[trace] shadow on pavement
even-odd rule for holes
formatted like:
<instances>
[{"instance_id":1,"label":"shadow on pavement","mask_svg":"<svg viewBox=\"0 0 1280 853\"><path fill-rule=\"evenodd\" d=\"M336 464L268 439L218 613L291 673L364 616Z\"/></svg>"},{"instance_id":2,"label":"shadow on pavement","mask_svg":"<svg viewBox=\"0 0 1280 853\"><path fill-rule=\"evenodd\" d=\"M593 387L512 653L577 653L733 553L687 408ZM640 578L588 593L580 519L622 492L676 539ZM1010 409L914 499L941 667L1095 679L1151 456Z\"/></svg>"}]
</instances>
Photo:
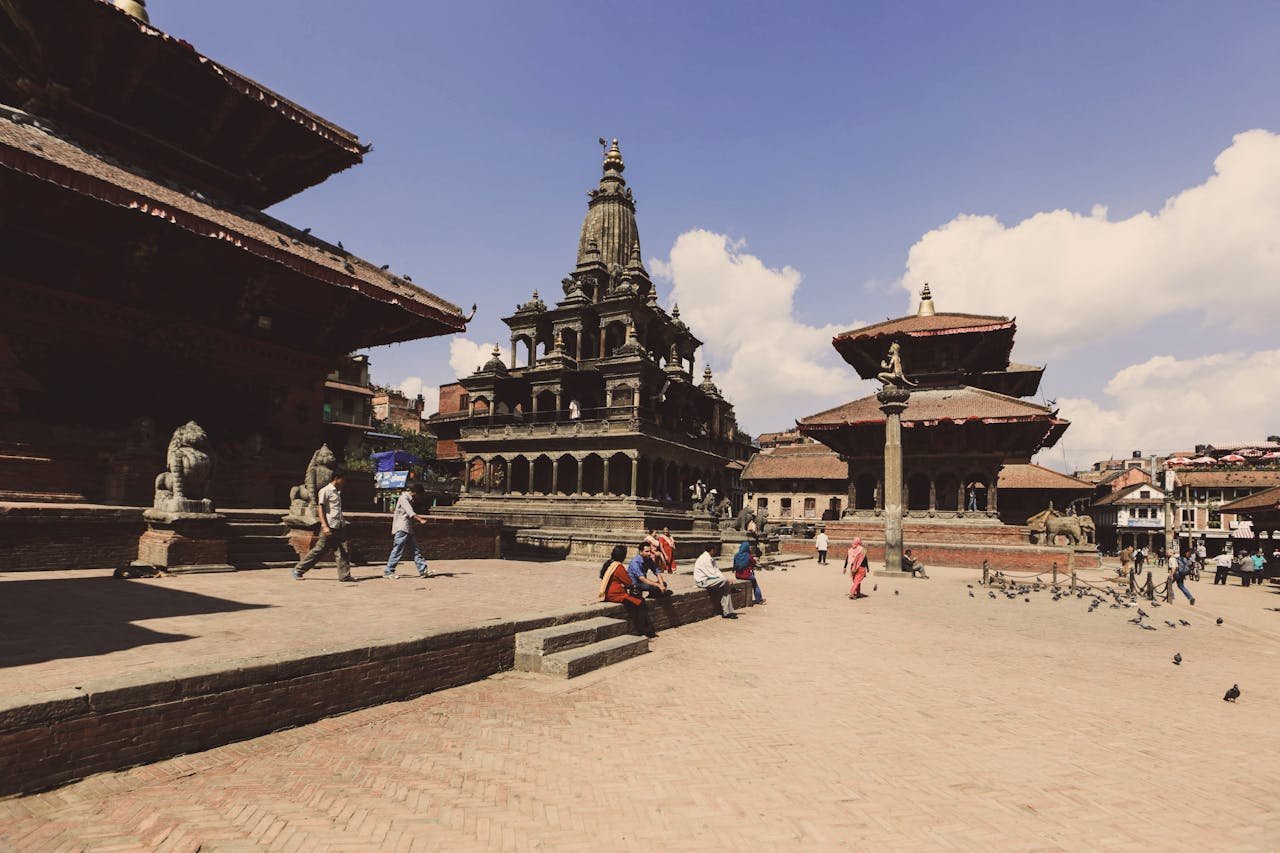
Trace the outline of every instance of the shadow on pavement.
<instances>
[{"instance_id":1,"label":"shadow on pavement","mask_svg":"<svg viewBox=\"0 0 1280 853\"><path fill-rule=\"evenodd\" d=\"M191 639L191 635L163 633L129 623L142 620L258 609L271 605L243 603L155 585L105 577L78 579L29 579L0 581L0 668L32 664L53 660L93 656L151 644L176 642Z\"/></svg>"}]
</instances>

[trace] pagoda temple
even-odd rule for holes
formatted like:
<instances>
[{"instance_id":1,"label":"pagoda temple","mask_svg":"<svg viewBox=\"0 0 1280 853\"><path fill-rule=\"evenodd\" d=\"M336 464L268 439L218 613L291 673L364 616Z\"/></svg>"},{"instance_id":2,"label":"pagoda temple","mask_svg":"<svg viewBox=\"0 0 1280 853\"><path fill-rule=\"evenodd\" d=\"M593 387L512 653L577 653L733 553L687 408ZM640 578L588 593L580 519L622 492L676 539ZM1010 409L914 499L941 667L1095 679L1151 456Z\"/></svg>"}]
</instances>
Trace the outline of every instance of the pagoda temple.
<instances>
[{"instance_id":1,"label":"pagoda temple","mask_svg":"<svg viewBox=\"0 0 1280 853\"><path fill-rule=\"evenodd\" d=\"M836 335L832 345L863 379L876 379L895 342L911 396L901 417L903 466L904 528L908 546L974 543L978 549L958 556L945 547L934 547L934 561L969 566L988 545L1021 546L1031 544L1024 523L1030 513L1024 504L1011 513L1002 512L999 484L1006 465L1025 472L1033 454L1056 443L1070 424L1054 410L1027 399L1037 392L1044 368L1010 361L1017 323L1009 317L937 312L929 288L925 284L917 313ZM832 448L847 464L847 509L829 532L832 537L859 535L872 543L883 538L885 417L874 394L798 420L798 431ZM1064 483L1019 483L1020 488L1062 489Z\"/></svg>"},{"instance_id":2,"label":"pagoda temple","mask_svg":"<svg viewBox=\"0 0 1280 853\"><path fill-rule=\"evenodd\" d=\"M752 447L738 431L734 409L714 384L709 366L699 379L693 375L696 353L702 344L674 306L669 313L662 308L641 256L633 193L623 176L625 165L616 139L605 154L599 186L591 191L573 270L561 283L562 297L551 306L536 292L503 321L511 329L508 358L496 346L489 360L441 394L442 410L428 421L443 454L454 452L465 469L466 492L452 511L472 516L499 518L519 531L520 542L578 554L598 553L652 525L693 532L696 520L710 517L705 499L696 508L694 499L715 489L721 512L737 508L738 475Z\"/></svg>"},{"instance_id":3,"label":"pagoda temple","mask_svg":"<svg viewBox=\"0 0 1280 853\"><path fill-rule=\"evenodd\" d=\"M356 135L198 52L191 44L151 26L142 0L14 0L0 4L0 189L5 199L0 235L5 263L0 279L0 501L38 504L151 506L155 475L166 467L165 445L175 426L194 420L206 430L218 463L212 494L219 507L284 507L322 439L325 376L357 349L461 331L467 324L459 308L388 269L261 210L361 162L370 149ZM110 514L102 507L84 541L105 542L110 517L141 524L138 512ZM27 541L11 527L22 513L6 506L0 542ZM70 530L77 522L67 511L46 529Z\"/></svg>"}]
</instances>

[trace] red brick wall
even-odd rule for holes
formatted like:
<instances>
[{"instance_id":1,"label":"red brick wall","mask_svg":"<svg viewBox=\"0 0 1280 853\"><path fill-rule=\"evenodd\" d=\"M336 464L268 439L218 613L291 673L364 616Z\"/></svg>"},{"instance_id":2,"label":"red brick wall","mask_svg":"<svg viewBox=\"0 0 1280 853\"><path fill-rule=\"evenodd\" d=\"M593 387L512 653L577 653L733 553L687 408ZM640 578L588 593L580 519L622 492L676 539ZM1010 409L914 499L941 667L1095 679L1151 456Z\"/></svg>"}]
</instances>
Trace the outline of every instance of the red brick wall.
<instances>
[{"instance_id":1,"label":"red brick wall","mask_svg":"<svg viewBox=\"0 0 1280 853\"><path fill-rule=\"evenodd\" d=\"M438 413L443 414L455 413L466 410L461 401L466 392L462 385L457 383L440 386L439 393L439 402Z\"/></svg>"},{"instance_id":2,"label":"red brick wall","mask_svg":"<svg viewBox=\"0 0 1280 853\"><path fill-rule=\"evenodd\" d=\"M232 662L220 673L137 684L88 694L70 689L34 702L28 697L0 698L0 796L39 791L91 775L203 750L380 703L402 700L481 679L514 666L514 639L516 632L602 615L622 616L622 605L597 605L568 615L505 623L305 658L238 668ZM699 589L650 604L651 619L658 630L718 615L718 602ZM749 606L749 584L735 581L734 600L739 607Z\"/></svg>"},{"instance_id":3,"label":"red brick wall","mask_svg":"<svg viewBox=\"0 0 1280 853\"><path fill-rule=\"evenodd\" d=\"M139 508L85 507L25 504L0 504L0 571L13 571L113 567L133 561L137 557L139 540L146 528Z\"/></svg>"}]
</instances>

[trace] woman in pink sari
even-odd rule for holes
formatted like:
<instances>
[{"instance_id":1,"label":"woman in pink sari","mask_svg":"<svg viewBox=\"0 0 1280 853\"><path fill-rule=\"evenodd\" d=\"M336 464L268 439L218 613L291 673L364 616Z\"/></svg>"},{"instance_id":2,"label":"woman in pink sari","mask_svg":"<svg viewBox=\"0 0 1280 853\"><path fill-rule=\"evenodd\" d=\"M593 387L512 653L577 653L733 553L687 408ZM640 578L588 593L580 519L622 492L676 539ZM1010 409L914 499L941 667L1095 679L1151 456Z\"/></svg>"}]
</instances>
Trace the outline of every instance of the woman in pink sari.
<instances>
[{"instance_id":1,"label":"woman in pink sari","mask_svg":"<svg viewBox=\"0 0 1280 853\"><path fill-rule=\"evenodd\" d=\"M866 596L860 592L860 586L867 572L867 565L866 561L867 553L863 547L861 538L855 537L848 551L846 561L842 573L849 573L852 578L852 584L848 598L855 599Z\"/></svg>"}]
</instances>

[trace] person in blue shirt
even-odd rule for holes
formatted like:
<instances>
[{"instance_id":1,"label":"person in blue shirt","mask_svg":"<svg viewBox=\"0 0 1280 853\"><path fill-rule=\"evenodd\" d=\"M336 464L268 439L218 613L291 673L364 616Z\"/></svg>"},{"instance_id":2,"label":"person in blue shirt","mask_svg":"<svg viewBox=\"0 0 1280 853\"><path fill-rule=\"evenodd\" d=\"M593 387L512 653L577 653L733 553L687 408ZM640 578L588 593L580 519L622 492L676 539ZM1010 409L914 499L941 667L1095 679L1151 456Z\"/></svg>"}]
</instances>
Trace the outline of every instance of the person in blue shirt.
<instances>
[{"instance_id":1,"label":"person in blue shirt","mask_svg":"<svg viewBox=\"0 0 1280 853\"><path fill-rule=\"evenodd\" d=\"M651 544L647 541L640 543L637 555L628 563L627 571L633 586L639 593L648 592L650 598L673 595L672 591L668 589L665 582L657 570ZM652 573L655 583L650 583L647 579L648 573Z\"/></svg>"}]
</instances>

